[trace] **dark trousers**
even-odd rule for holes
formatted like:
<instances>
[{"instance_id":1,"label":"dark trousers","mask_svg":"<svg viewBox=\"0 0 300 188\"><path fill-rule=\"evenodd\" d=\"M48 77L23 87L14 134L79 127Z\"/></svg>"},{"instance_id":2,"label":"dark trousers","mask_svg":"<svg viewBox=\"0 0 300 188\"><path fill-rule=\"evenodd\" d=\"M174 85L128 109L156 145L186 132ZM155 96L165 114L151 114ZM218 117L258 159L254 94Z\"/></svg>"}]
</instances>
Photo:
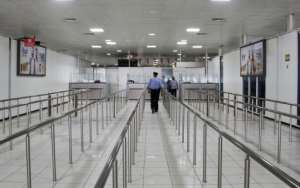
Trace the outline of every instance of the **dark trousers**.
<instances>
[{"instance_id":1,"label":"dark trousers","mask_svg":"<svg viewBox=\"0 0 300 188\"><path fill-rule=\"evenodd\" d=\"M177 95L177 90L175 89L170 89L171 96L172 94L175 98Z\"/></svg>"},{"instance_id":2,"label":"dark trousers","mask_svg":"<svg viewBox=\"0 0 300 188\"><path fill-rule=\"evenodd\" d=\"M152 112L157 112L158 110L158 104L160 92L160 89L151 89L151 94L150 92L151 96L151 106Z\"/></svg>"}]
</instances>

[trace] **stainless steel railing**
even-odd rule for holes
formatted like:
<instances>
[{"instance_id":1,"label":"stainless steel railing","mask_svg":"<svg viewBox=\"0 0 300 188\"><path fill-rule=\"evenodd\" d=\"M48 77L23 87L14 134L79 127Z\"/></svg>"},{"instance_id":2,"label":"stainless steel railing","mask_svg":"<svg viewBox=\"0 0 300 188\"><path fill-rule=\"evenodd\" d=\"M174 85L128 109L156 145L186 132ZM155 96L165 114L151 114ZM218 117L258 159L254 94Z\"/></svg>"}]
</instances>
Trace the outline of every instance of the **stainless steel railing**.
<instances>
[{"instance_id":1,"label":"stainless steel railing","mask_svg":"<svg viewBox=\"0 0 300 188\"><path fill-rule=\"evenodd\" d=\"M222 188L222 171L223 155L222 157L223 149L223 140L225 139L231 143L242 151L246 154L244 166L244 188L249 188L250 184L250 174L251 160L255 161L282 181L287 185L294 188L300 188L300 182L286 173L270 162L268 161L241 142L234 137L230 135L208 117L204 114L199 113L198 110L186 103L187 102L180 101L175 98L168 93L165 93L164 100L164 105L167 110L169 115L172 122L178 132L178 136L182 136L182 144L186 141L187 147L187 152L191 151L190 150L190 124L191 122L190 117L193 116L193 156L193 163L196 167L197 163L197 130L198 126L197 121L198 119L204 123L202 127L203 131L203 147L203 157L202 155L203 163L202 167L203 171L202 173L203 175L202 179L206 184L207 180L207 128L209 127L218 133L218 175L217 184L218 188ZM186 124L183 118L185 113L187 118ZM186 138L184 137L184 133L185 129L188 133Z\"/></svg>"},{"instance_id":2,"label":"stainless steel railing","mask_svg":"<svg viewBox=\"0 0 300 188\"><path fill-rule=\"evenodd\" d=\"M21 121L26 122L24 129L29 128L33 122L32 121L32 114L36 112L38 116L38 121L42 121L50 117L55 113L62 113L72 108L76 108L78 105L78 100L79 96L89 92L88 90L70 90L66 91L62 91L46 94L30 96L23 97L11 99L3 100L2 105L0 109L2 129L2 134L6 134L6 130L8 127L8 137L13 134L13 119L16 119L16 129L20 129L20 125ZM25 100L20 103L20 99L25 99ZM45 116L45 110L48 113ZM14 105L12 101L16 102ZM25 119L21 119L22 116ZM9 148L12 149L12 146Z\"/></svg>"},{"instance_id":3,"label":"stainless steel railing","mask_svg":"<svg viewBox=\"0 0 300 188\"><path fill-rule=\"evenodd\" d=\"M126 123L126 124L119 137L102 171L100 176L97 181L94 187L97 188L104 188L107 182L109 176L112 171L112 188L118 188L118 161L117 157L122 146L122 153L123 179L122 177L123 188L127 188L127 184L132 182L132 167L135 163L135 153L137 152L138 146L137 148L138 137L141 127L141 123L145 106L145 90L138 100Z\"/></svg>"},{"instance_id":4,"label":"stainless steel railing","mask_svg":"<svg viewBox=\"0 0 300 188\"><path fill-rule=\"evenodd\" d=\"M293 131L292 127L294 126L293 122L296 123L300 118L299 116L292 114L268 108L261 103L263 105L257 106L252 100L252 103L248 103L240 100L236 96L232 99L228 97L222 97L222 94L217 95L203 91L194 91L203 98L207 98L201 101L197 99L198 103L198 106L195 106L199 111L205 113L208 117L212 117L209 113L210 109L208 109L212 106L214 112L217 104L218 110L222 109L225 113L225 126L228 130L228 117L230 113L230 108L234 109L233 110L234 124L233 132L235 136L237 133L237 128L236 123L239 110L243 112L242 116L244 121L244 128L243 135L245 140L248 141L248 137L249 121L253 120L256 118L258 118L257 146L259 151L262 151L262 136L263 130L265 126L265 119L269 118L273 119L273 128L274 136L276 136L277 143L275 156L278 163L282 163L282 127L284 123L288 125L288 141L291 142L293 141ZM286 104L293 105L282 101L273 101L277 104ZM267 113L274 114L274 119L266 114ZM219 111L218 119L216 119L220 122L221 115ZM188 100L188 103L191 105L192 100ZM243 96L244 98L249 96Z\"/></svg>"},{"instance_id":5,"label":"stainless steel railing","mask_svg":"<svg viewBox=\"0 0 300 188\"><path fill-rule=\"evenodd\" d=\"M57 181L56 168L56 155L55 136L55 132L56 123L64 118L68 118L69 156L69 163L72 164L73 163L72 154L72 141L73 143L72 134L72 118L77 117L79 112L80 126L80 138L81 152L84 152L84 126L86 125L84 121L83 114L84 110L88 110L88 122L89 142L91 143L93 140L93 134L92 107L96 107L96 134L99 135L100 120L102 123L102 128L104 128L105 124L119 113L122 108L126 105L127 101L127 90L123 90L113 94L110 96L90 101L86 104L82 106L77 106L73 109L61 114L54 115L50 118L44 121L37 124L31 126L26 129L13 134L6 138L0 140L0 146L9 143L11 147L15 139L25 136L26 156L27 180L27 187L30 188L32 187L31 179L31 152L30 148L32 133L36 130L46 127L50 127L51 131L51 139L52 161L52 175L53 181ZM78 92L75 96L80 94ZM106 108L106 110L103 109Z\"/></svg>"}]
</instances>

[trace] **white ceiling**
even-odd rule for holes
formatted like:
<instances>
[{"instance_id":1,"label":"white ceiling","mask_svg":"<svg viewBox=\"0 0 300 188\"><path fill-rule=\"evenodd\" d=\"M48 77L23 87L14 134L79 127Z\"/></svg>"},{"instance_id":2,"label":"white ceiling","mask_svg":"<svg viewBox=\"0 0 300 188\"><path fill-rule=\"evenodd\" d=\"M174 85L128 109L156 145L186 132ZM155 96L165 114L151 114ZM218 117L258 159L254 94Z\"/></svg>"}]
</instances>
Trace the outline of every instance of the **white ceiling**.
<instances>
[{"instance_id":1,"label":"white ceiling","mask_svg":"<svg viewBox=\"0 0 300 188\"><path fill-rule=\"evenodd\" d=\"M199 44L207 46L210 53L216 53L219 46L223 43L226 51L239 47L241 34L245 32L250 36L256 38L267 37L285 30L286 17L290 13L296 12L296 26L300 25L299 13L300 9L300 0L233 0L228 3L218 3L207 0L75 0L68 2L58 2L54 0L0 0L0 33L5 36L10 36L14 38L35 34L39 40L45 42L47 47L57 50L66 50L70 53L84 54L91 57L103 55L110 51L114 56L116 49L121 49L125 52L129 51L141 54L172 54L172 50L178 48L176 41L187 38L189 44L182 49L188 54L197 55L205 51L191 48L191 44ZM93 36L87 36L82 34L90 31L89 27L102 27L106 32ZM185 29L192 26L201 28L201 32L209 33L203 36L187 33ZM107 47L104 42L105 39L112 39L118 43L113 47ZM224 17L227 21L223 23L215 23L210 20L214 17ZM74 23L67 23L62 20L66 17L75 17L78 21ZM102 44L103 48L94 50L89 47L93 44ZM157 45L158 49L146 49L147 44ZM151 32L157 33L155 37L146 36Z\"/></svg>"}]
</instances>

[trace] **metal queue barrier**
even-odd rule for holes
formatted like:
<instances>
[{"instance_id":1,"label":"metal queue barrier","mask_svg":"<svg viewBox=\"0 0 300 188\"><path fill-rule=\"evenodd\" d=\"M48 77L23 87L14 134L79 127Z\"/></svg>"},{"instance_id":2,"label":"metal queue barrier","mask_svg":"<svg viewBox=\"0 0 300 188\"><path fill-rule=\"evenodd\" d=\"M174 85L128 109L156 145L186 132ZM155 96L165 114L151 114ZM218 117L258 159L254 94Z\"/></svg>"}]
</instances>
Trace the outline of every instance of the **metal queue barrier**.
<instances>
[{"instance_id":1,"label":"metal queue barrier","mask_svg":"<svg viewBox=\"0 0 300 188\"><path fill-rule=\"evenodd\" d=\"M56 114L65 112L66 109L70 110L72 108L76 108L78 105L78 96L90 92L87 90L64 90L66 91L61 91L45 94L29 96L22 97L2 100L0 102L2 102L2 107L0 108L0 112L2 116L0 121L2 122L2 133L5 134L8 126L8 136L11 136L13 133L13 119L16 119L16 124L17 128L20 128L21 117L25 115L26 127L24 128L29 128L32 123L32 114L36 112L38 115L38 120L42 122L45 118L43 113L46 109L47 113L47 118L51 117L55 112ZM9 148L12 149L12 146ZM21 100L25 100L24 102ZM35 106L35 108L32 107Z\"/></svg>"},{"instance_id":2,"label":"metal queue barrier","mask_svg":"<svg viewBox=\"0 0 300 188\"><path fill-rule=\"evenodd\" d=\"M138 141L138 137L140 133L142 120L145 106L145 96L146 92L144 90L137 102L126 123L126 125L122 131L104 167L99 178L98 178L97 182L94 187L97 188L104 188L112 171L112 188L118 188L118 172L119 166L117 157L122 146L122 172L123 176L122 180L123 188L127 188L128 183L132 183L132 167L135 163L135 154L138 149L137 145Z\"/></svg>"},{"instance_id":3,"label":"metal queue barrier","mask_svg":"<svg viewBox=\"0 0 300 188\"><path fill-rule=\"evenodd\" d=\"M109 122L110 118L108 117L115 117L120 111L127 103L127 90L123 90L115 93L107 97L90 101L86 104L82 106L67 111L61 114L54 115L50 118L39 123L31 126L26 129L13 134L6 138L0 140L0 146L9 143L11 147L14 140L25 135L26 156L27 180L27 188L32 188L31 179L31 159L30 140L32 136L31 133L39 129L46 127L50 127L51 131L51 137L52 159L52 175L54 183L57 179L56 174L56 158L55 135L55 129L57 122L67 117L68 121L69 152L69 164L73 164L72 153L72 119L77 117L76 114L79 113L80 125L80 136L81 152L84 152L84 127L85 125L83 117L83 111L88 110L88 120L89 142L91 143L93 140L93 131L92 126L93 122L92 117L92 107L96 107L96 134L99 135L99 131L100 121L101 121L103 130L105 126L104 121ZM74 93L75 97L81 94L81 92L77 93ZM106 110L103 109L106 108Z\"/></svg>"},{"instance_id":4,"label":"metal queue barrier","mask_svg":"<svg viewBox=\"0 0 300 188\"><path fill-rule=\"evenodd\" d=\"M164 105L168 113L172 123L175 127L178 133L178 136L182 136L182 144L186 141L187 147L187 152L191 151L190 150L190 131L193 130L192 141L193 163L195 167L197 164L197 130L199 126L198 119L203 123L202 129L203 129L203 147L203 175L202 179L206 184L207 180L207 129L210 128L217 132L219 134L218 139L218 170L217 187L220 188L222 187L222 167L223 159L222 155L223 149L223 140L225 139L245 153L246 155L244 163L244 188L249 188L250 184L250 174L251 160L255 161L282 181L287 185L294 188L300 188L300 182L283 171L259 155L237 139L226 132L223 128L219 126L205 114L200 113L197 109L187 103L183 101L180 101L169 94L170 93L165 92L164 101ZM184 119L180 119L186 116L187 120L185 125ZM187 138L184 137L184 131L187 131ZM207 104L209 101L209 97L207 97ZM191 123L193 127L191 129Z\"/></svg>"},{"instance_id":5,"label":"metal queue barrier","mask_svg":"<svg viewBox=\"0 0 300 188\"><path fill-rule=\"evenodd\" d=\"M262 133L264 129L265 125L265 119L272 119L274 123L273 124L273 128L274 136L276 136L277 142L277 150L275 154L277 162L281 164L282 142L282 127L285 122L289 127L289 142L293 142L292 135L292 127L294 126L293 121L296 123L300 118L299 116L265 107L267 102L272 102L277 109L278 104L288 105L292 110L292 107L297 107L300 105L275 100L265 99L253 97L245 95L236 94L224 92L217 95L211 93L207 93L207 91L197 91L193 90L199 95L207 99L203 100L188 100L188 104L193 106L201 112L206 114L209 117L213 118L209 113L211 107L215 113L216 107L219 111L217 121L221 122L221 111L225 112L225 128L228 129L228 120L230 113L230 108L233 109L234 124L233 131L235 136L237 133L237 122L238 114L241 110L244 123L244 129L243 134L245 141L248 141L248 137L249 121L253 121L257 120L258 131L257 134L257 147L259 151L262 151ZM245 102L245 98L248 98L249 103ZM254 102L259 100L262 102ZM269 116L273 114L273 118ZM258 107L257 104L261 104ZM285 117L285 121L283 120Z\"/></svg>"}]
</instances>

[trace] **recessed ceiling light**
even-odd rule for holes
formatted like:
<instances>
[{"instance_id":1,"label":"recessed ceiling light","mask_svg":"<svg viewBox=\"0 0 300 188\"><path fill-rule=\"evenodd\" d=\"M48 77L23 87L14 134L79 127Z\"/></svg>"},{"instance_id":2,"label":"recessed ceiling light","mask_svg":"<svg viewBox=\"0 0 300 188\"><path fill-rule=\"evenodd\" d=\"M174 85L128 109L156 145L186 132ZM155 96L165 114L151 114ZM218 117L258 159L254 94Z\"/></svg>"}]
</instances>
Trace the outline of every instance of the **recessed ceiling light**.
<instances>
[{"instance_id":1,"label":"recessed ceiling light","mask_svg":"<svg viewBox=\"0 0 300 188\"><path fill-rule=\"evenodd\" d=\"M107 41L106 44L109 45L116 45L117 43L113 41Z\"/></svg>"},{"instance_id":2,"label":"recessed ceiling light","mask_svg":"<svg viewBox=\"0 0 300 188\"><path fill-rule=\"evenodd\" d=\"M102 28L90 28L90 32L96 33L100 33L104 32L104 29Z\"/></svg>"},{"instance_id":3,"label":"recessed ceiling light","mask_svg":"<svg viewBox=\"0 0 300 188\"><path fill-rule=\"evenodd\" d=\"M187 45L187 40L180 40L182 41L178 41L177 44L178 45Z\"/></svg>"},{"instance_id":4,"label":"recessed ceiling light","mask_svg":"<svg viewBox=\"0 0 300 188\"><path fill-rule=\"evenodd\" d=\"M102 48L102 46L100 45L93 45L90 47L97 49Z\"/></svg>"},{"instance_id":5,"label":"recessed ceiling light","mask_svg":"<svg viewBox=\"0 0 300 188\"><path fill-rule=\"evenodd\" d=\"M119 49L119 50L116 51L119 53L121 53L123 51Z\"/></svg>"},{"instance_id":6,"label":"recessed ceiling light","mask_svg":"<svg viewBox=\"0 0 300 188\"><path fill-rule=\"evenodd\" d=\"M154 33L149 33L148 36L156 36L156 34Z\"/></svg>"},{"instance_id":7,"label":"recessed ceiling light","mask_svg":"<svg viewBox=\"0 0 300 188\"><path fill-rule=\"evenodd\" d=\"M111 42L113 40L107 39L106 38L105 42Z\"/></svg>"},{"instance_id":8,"label":"recessed ceiling light","mask_svg":"<svg viewBox=\"0 0 300 188\"><path fill-rule=\"evenodd\" d=\"M180 56L183 54L179 53L176 55Z\"/></svg>"},{"instance_id":9,"label":"recessed ceiling light","mask_svg":"<svg viewBox=\"0 0 300 188\"><path fill-rule=\"evenodd\" d=\"M186 31L190 33L196 33L200 32L200 28L196 28L192 27L193 28L187 28Z\"/></svg>"},{"instance_id":10,"label":"recessed ceiling light","mask_svg":"<svg viewBox=\"0 0 300 188\"><path fill-rule=\"evenodd\" d=\"M174 48L173 53L177 53L179 51L175 49Z\"/></svg>"},{"instance_id":11,"label":"recessed ceiling light","mask_svg":"<svg viewBox=\"0 0 300 188\"><path fill-rule=\"evenodd\" d=\"M147 48L157 48L157 46L155 45L147 45Z\"/></svg>"},{"instance_id":12,"label":"recessed ceiling light","mask_svg":"<svg viewBox=\"0 0 300 188\"><path fill-rule=\"evenodd\" d=\"M200 49L204 47L201 45L193 45L192 48L196 49Z\"/></svg>"},{"instance_id":13,"label":"recessed ceiling light","mask_svg":"<svg viewBox=\"0 0 300 188\"><path fill-rule=\"evenodd\" d=\"M105 55L110 56L111 56L111 53L108 53Z\"/></svg>"}]
</instances>

